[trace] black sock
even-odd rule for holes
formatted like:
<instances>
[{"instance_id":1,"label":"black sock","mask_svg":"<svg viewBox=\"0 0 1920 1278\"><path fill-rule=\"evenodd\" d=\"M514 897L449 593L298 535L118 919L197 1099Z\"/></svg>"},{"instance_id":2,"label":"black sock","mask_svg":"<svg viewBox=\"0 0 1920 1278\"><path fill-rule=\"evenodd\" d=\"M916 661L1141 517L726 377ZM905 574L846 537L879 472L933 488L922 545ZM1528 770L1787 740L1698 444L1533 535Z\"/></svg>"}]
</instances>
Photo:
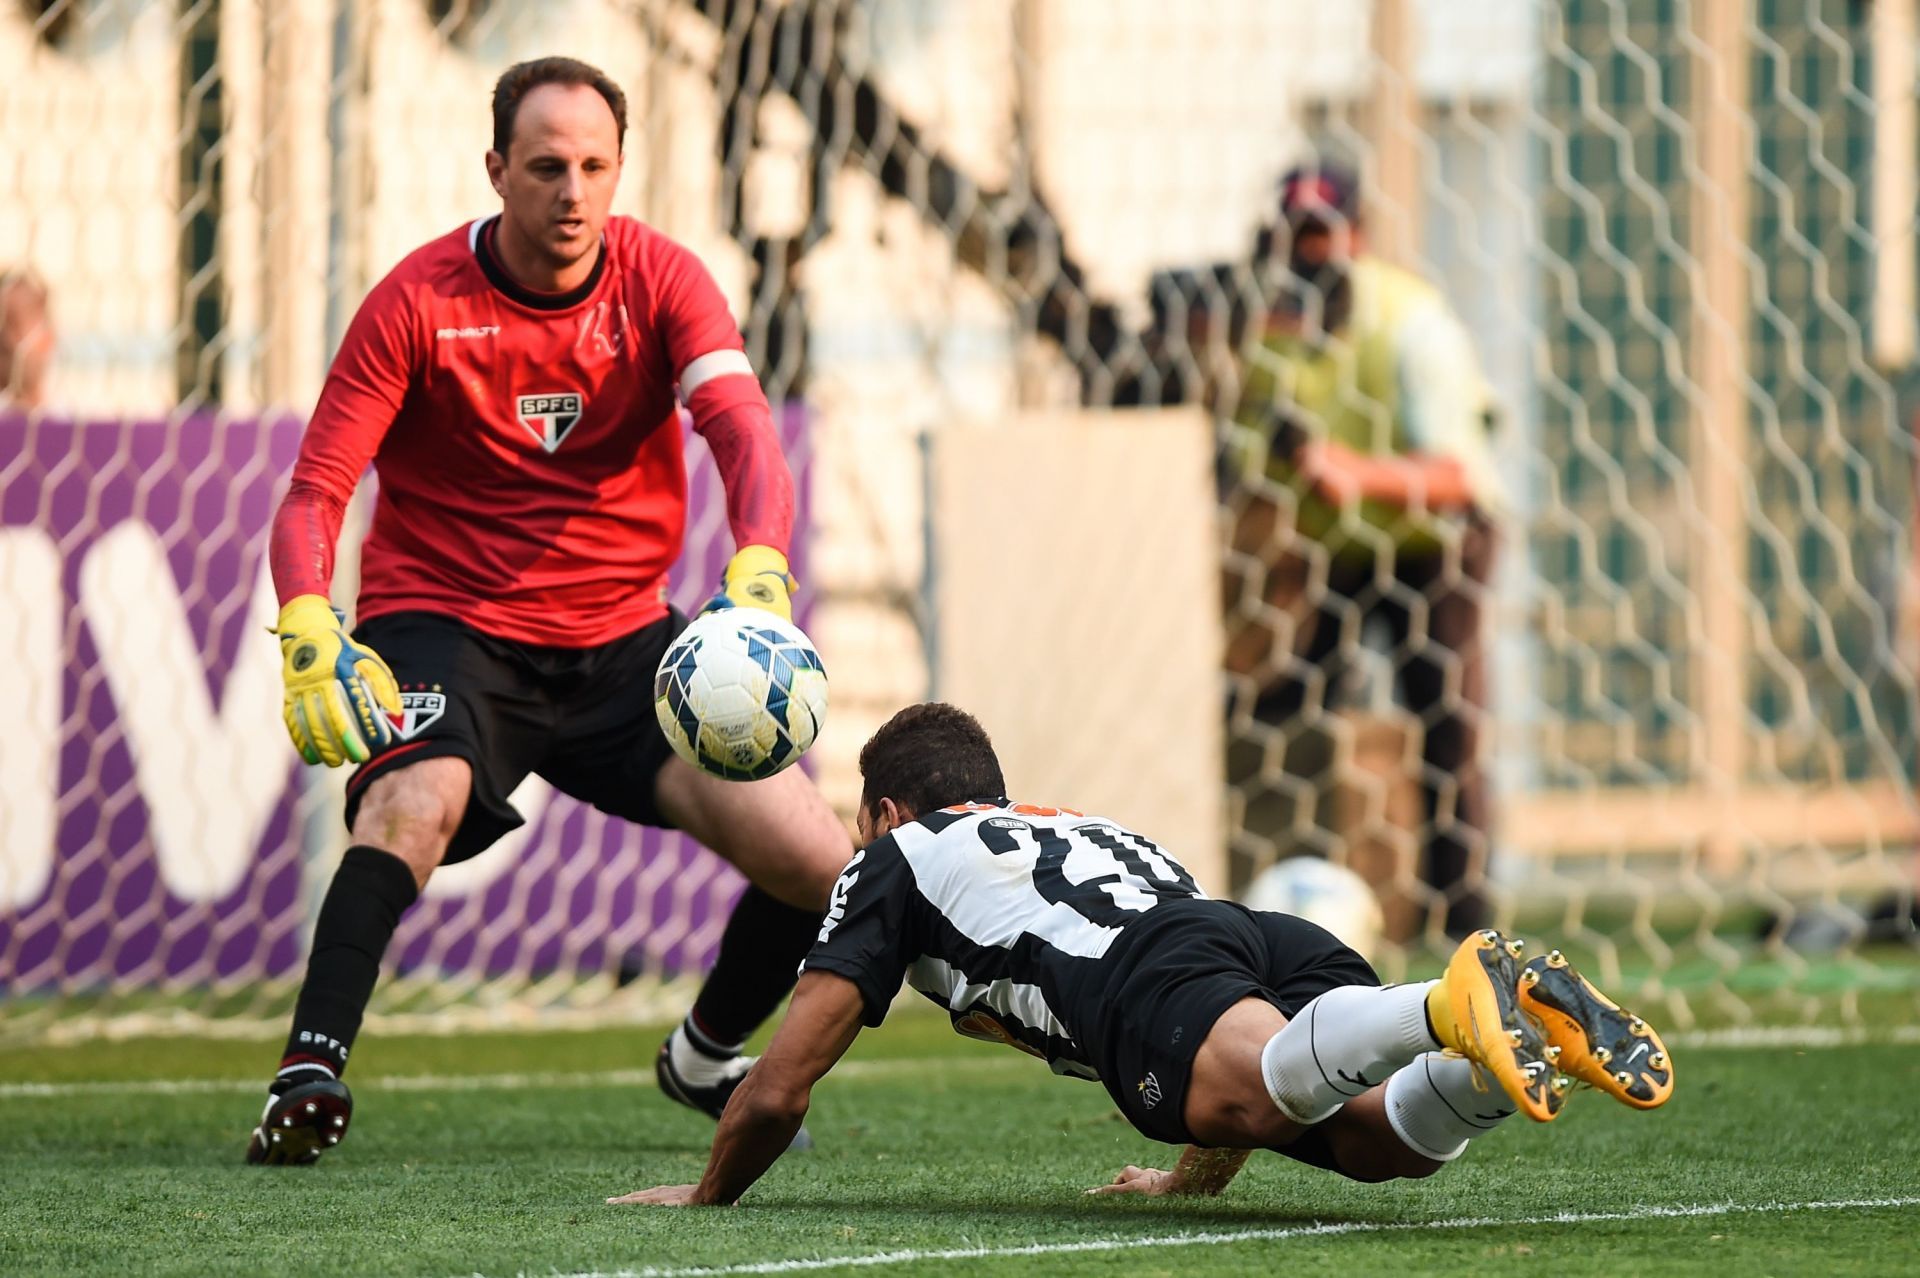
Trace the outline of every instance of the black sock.
<instances>
[{"instance_id":1,"label":"black sock","mask_svg":"<svg viewBox=\"0 0 1920 1278\"><path fill-rule=\"evenodd\" d=\"M715 1061L725 1062L738 1054L743 1039L730 1039L723 1041L716 1038L703 1026L695 1013L691 1010L681 1024L687 1044L701 1055Z\"/></svg>"},{"instance_id":2,"label":"black sock","mask_svg":"<svg viewBox=\"0 0 1920 1278\"><path fill-rule=\"evenodd\" d=\"M297 1000L289 1039L272 1091L282 1093L295 1085L341 1075L378 977L381 960L399 920L419 894L411 870L393 854L370 846L349 847L332 881L316 922L306 977Z\"/></svg>"},{"instance_id":3,"label":"black sock","mask_svg":"<svg viewBox=\"0 0 1920 1278\"><path fill-rule=\"evenodd\" d=\"M714 1047L722 1049L742 1042L770 1015L795 984L797 970L818 934L824 914L788 906L750 884L735 906L722 937L718 958L707 978L688 1018L689 1027Z\"/></svg>"}]
</instances>

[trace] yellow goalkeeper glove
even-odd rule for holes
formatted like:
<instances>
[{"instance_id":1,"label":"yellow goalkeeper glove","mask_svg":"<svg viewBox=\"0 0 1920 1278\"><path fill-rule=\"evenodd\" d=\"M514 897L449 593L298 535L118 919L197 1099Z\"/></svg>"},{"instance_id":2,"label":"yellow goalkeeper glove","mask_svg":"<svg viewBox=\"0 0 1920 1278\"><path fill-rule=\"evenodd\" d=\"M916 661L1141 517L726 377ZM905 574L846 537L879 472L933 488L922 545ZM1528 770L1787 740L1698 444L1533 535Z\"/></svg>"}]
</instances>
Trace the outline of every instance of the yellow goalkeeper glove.
<instances>
[{"instance_id":1,"label":"yellow goalkeeper glove","mask_svg":"<svg viewBox=\"0 0 1920 1278\"><path fill-rule=\"evenodd\" d=\"M283 651L283 718L295 748L306 762L336 767L348 761L363 763L393 739L394 729L389 714L399 715L402 708L396 681L388 667L373 651L355 644L342 630L344 616L320 595L298 595L281 609L276 629Z\"/></svg>"},{"instance_id":2,"label":"yellow goalkeeper glove","mask_svg":"<svg viewBox=\"0 0 1920 1278\"><path fill-rule=\"evenodd\" d=\"M702 613L733 607L752 607L772 612L787 620L792 620L791 594L797 587L784 554L766 545L750 545L740 549L729 562L718 590L702 609Z\"/></svg>"}]
</instances>

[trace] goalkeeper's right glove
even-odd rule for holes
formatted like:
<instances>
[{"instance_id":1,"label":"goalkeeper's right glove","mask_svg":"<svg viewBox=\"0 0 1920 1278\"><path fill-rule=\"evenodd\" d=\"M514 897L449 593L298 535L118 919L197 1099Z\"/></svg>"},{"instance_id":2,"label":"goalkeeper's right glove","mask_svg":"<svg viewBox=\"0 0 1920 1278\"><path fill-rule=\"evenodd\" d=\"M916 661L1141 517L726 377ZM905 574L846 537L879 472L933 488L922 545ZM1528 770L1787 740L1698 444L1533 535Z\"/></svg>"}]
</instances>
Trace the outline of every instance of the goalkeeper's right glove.
<instances>
[{"instance_id":1,"label":"goalkeeper's right glove","mask_svg":"<svg viewBox=\"0 0 1920 1278\"><path fill-rule=\"evenodd\" d=\"M283 652L284 721L295 748L306 762L336 767L348 761L362 764L393 739L394 727L389 715L400 715L402 708L396 681L387 665L371 650L355 644L343 631L344 616L321 595L309 594L291 599L281 610L276 628Z\"/></svg>"}]
</instances>

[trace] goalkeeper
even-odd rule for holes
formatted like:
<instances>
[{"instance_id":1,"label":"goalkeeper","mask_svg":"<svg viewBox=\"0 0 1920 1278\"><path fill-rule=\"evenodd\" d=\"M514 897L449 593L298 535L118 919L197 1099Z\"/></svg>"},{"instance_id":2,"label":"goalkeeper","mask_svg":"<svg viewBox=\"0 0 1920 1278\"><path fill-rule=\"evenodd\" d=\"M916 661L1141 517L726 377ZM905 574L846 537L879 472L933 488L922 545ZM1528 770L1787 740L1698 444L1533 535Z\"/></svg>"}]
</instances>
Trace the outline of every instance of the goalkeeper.
<instances>
[{"instance_id":1,"label":"goalkeeper","mask_svg":"<svg viewBox=\"0 0 1920 1278\"><path fill-rule=\"evenodd\" d=\"M682 829L736 865L751 882L724 930L718 961L685 1021L661 1048L655 1066L666 1094L717 1117L748 1064L738 1047L788 992L851 843L837 818L798 768L752 784L721 781L679 760L660 733L650 699L655 665L686 620L666 605L667 572L680 554L687 511L680 405L713 450L738 551L711 606L750 604L790 616L793 487L765 397L719 290L693 253L636 221L608 214L622 165L626 99L603 73L574 59L546 58L510 67L496 83L487 171L502 208L417 249L373 289L357 313L329 372L271 535L289 734L307 763L360 765L346 787L350 845L322 903L286 1047L246 1154L249 1162L310 1162L346 1133L352 1099L341 1077L395 926L438 866L471 858L523 821L507 797L530 772L606 812L650 826ZM329 601L336 542L347 502L369 462L380 479L351 637Z\"/></svg>"},{"instance_id":2,"label":"goalkeeper","mask_svg":"<svg viewBox=\"0 0 1920 1278\"><path fill-rule=\"evenodd\" d=\"M955 707L933 702L901 711L862 750L861 849L843 871L783 1024L722 1117L704 1177L697 1185L661 1186L608 1201L666 1205L734 1203L774 1163L801 1125L814 1087L866 1026L880 1025L903 981L946 1010L959 1034L1015 1047L1047 1061L1054 1073L1100 1082L1132 1126L1151 1139L1190 1146L1170 1172L1129 1166L1099 1193L1218 1194L1257 1148L1366 1181L1431 1175L1518 1110L1541 1122L1556 1118L1575 1079L1642 1110L1662 1105L1673 1091L1674 1069L1652 1027L1609 1002L1554 952L1521 963L1521 946L1483 929L1461 943L1440 980L1382 988L1362 957L1310 922L1206 898L1175 858L1134 831L1068 810L1007 801L999 762L980 724Z\"/></svg>"}]
</instances>

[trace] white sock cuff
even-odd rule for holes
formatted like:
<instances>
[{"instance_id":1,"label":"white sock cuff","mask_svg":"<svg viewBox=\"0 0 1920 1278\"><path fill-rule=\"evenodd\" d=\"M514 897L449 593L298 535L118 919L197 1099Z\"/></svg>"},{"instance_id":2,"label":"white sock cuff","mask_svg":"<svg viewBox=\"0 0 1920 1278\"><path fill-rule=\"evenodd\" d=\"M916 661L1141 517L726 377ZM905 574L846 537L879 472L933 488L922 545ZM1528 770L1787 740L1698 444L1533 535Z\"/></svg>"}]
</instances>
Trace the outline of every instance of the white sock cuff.
<instances>
[{"instance_id":1,"label":"white sock cuff","mask_svg":"<svg viewBox=\"0 0 1920 1278\"><path fill-rule=\"evenodd\" d=\"M669 1039L668 1050L673 1069L685 1083L698 1087L712 1086L729 1076L741 1058L736 1051L720 1056L702 1044L713 1042L688 1023L684 1023Z\"/></svg>"},{"instance_id":2,"label":"white sock cuff","mask_svg":"<svg viewBox=\"0 0 1920 1278\"><path fill-rule=\"evenodd\" d=\"M1391 1128L1401 1142L1416 1153L1438 1162L1451 1162L1463 1154L1470 1140L1462 1137L1450 1150L1435 1149L1426 1137L1436 1134L1423 1129L1433 1125L1418 1123L1412 1112L1424 1101L1406 1095L1411 1089L1401 1081L1424 1070L1422 1064L1418 1062L1395 1073L1386 1084L1386 1114Z\"/></svg>"},{"instance_id":3,"label":"white sock cuff","mask_svg":"<svg viewBox=\"0 0 1920 1278\"><path fill-rule=\"evenodd\" d=\"M1399 1009L1403 1018L1401 1026L1405 1043L1415 1051L1439 1050L1442 1046L1435 1035L1427 1013L1428 996L1433 987L1439 984L1437 979L1389 987L1390 992L1405 992L1408 997Z\"/></svg>"},{"instance_id":4,"label":"white sock cuff","mask_svg":"<svg viewBox=\"0 0 1920 1278\"><path fill-rule=\"evenodd\" d=\"M1450 1053L1432 1052L1396 1072L1387 1082L1385 1096L1388 1120L1397 1137L1413 1151L1443 1163L1458 1157L1471 1139L1492 1130L1514 1112L1510 1102L1492 1086L1476 1076L1475 1067L1463 1057Z\"/></svg>"},{"instance_id":5,"label":"white sock cuff","mask_svg":"<svg viewBox=\"0 0 1920 1278\"><path fill-rule=\"evenodd\" d=\"M277 1071L276 1078L285 1077L292 1074L310 1071L318 1071L324 1073L328 1079L338 1079L338 1073L331 1065L315 1060L304 1060L299 1064L283 1067Z\"/></svg>"}]
</instances>

